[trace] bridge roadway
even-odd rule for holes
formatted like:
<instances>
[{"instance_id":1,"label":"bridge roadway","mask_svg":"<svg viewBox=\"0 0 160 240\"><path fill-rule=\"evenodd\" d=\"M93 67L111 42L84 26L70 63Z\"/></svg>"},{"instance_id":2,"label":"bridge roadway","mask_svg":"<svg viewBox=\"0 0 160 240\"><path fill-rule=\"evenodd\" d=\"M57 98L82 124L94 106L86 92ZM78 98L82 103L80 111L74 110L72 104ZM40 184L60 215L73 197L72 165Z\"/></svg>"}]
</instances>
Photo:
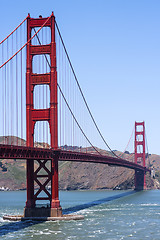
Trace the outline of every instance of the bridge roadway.
<instances>
[{"instance_id":1,"label":"bridge roadway","mask_svg":"<svg viewBox=\"0 0 160 240\"><path fill-rule=\"evenodd\" d=\"M131 162L121 158L112 157L112 156L94 154L88 153L76 152L60 150L60 149L56 150L50 149L40 148L21 146L10 145L0 144L0 159L15 159L36 160L50 160L54 158L56 158L60 161L66 161L83 162L98 163L111 165L129 168L131 169L138 170L146 172L150 172L150 169L142 166L138 164Z\"/></svg>"}]
</instances>

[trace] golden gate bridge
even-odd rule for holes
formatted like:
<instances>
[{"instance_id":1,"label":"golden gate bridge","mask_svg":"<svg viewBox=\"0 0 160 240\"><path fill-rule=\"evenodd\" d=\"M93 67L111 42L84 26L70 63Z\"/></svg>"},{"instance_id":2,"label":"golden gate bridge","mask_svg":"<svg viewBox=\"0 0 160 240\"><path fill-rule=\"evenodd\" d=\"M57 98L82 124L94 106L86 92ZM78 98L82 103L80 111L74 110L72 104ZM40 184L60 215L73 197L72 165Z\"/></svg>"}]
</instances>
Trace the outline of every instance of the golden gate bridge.
<instances>
[{"instance_id":1,"label":"golden gate bridge","mask_svg":"<svg viewBox=\"0 0 160 240\"><path fill-rule=\"evenodd\" d=\"M58 161L67 161L99 163L129 168L135 170L135 190L141 190L146 188L145 173L150 171L145 162L145 127L144 122L135 122L135 132L134 163L128 160L112 151L102 134L92 114L79 83L74 70L53 12L48 18L38 17L40 18L31 18L29 14L16 28L13 32L0 42L0 118L0 159L26 159L27 197L24 213L24 217L62 217L62 210L59 199L58 184ZM48 203L47 207L38 208L38 203L44 201ZM108 150L104 153L99 150L98 145ZM51 191L46 187L51 185Z\"/></svg>"}]
</instances>

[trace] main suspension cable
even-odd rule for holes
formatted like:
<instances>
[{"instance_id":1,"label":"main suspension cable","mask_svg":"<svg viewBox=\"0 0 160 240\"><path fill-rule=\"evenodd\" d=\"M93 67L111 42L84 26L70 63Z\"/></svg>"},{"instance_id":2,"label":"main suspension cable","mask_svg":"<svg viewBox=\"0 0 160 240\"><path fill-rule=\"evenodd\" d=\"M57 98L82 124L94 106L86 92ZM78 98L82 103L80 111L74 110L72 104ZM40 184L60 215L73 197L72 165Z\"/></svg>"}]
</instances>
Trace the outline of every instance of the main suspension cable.
<instances>
[{"instance_id":1,"label":"main suspension cable","mask_svg":"<svg viewBox=\"0 0 160 240\"><path fill-rule=\"evenodd\" d=\"M50 15L44 23L37 31L23 46L11 57L4 63L0 66L0 69L5 65L12 59L26 46L36 35L45 25L51 17L53 15Z\"/></svg>"},{"instance_id":2,"label":"main suspension cable","mask_svg":"<svg viewBox=\"0 0 160 240\"><path fill-rule=\"evenodd\" d=\"M64 43L63 39L58 26L57 22L55 20L55 24L57 28L57 30L59 34L62 44L68 60L70 66L75 79L78 86L79 90L81 94L87 109L94 124L97 130L103 141L107 147L112 153L114 155L119 158L119 156L115 154L107 143L102 134L93 116L86 100L83 93L77 78L74 70L70 59Z\"/></svg>"},{"instance_id":3,"label":"main suspension cable","mask_svg":"<svg viewBox=\"0 0 160 240\"><path fill-rule=\"evenodd\" d=\"M28 16L14 29L4 40L3 39L0 43L0 45L10 37L21 25L25 22L28 17Z\"/></svg>"}]
</instances>

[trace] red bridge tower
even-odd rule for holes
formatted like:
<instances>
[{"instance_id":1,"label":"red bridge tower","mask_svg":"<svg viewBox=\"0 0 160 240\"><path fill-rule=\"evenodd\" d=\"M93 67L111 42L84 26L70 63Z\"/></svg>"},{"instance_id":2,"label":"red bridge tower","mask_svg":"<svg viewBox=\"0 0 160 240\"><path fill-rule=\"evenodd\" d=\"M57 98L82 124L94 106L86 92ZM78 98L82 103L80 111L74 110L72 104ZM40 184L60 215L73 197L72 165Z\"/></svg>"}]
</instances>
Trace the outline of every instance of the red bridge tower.
<instances>
[{"instance_id":1,"label":"red bridge tower","mask_svg":"<svg viewBox=\"0 0 160 240\"><path fill-rule=\"evenodd\" d=\"M145 125L144 121L142 122L135 122L135 163L138 164L136 163L141 164L139 163L143 164L143 167L145 167ZM146 189L146 184L145 171L137 170L135 170L135 190L141 190Z\"/></svg>"},{"instance_id":2,"label":"red bridge tower","mask_svg":"<svg viewBox=\"0 0 160 240\"><path fill-rule=\"evenodd\" d=\"M34 147L34 129L36 121L48 121L49 123L51 138L51 148L56 149L58 148L58 132L57 109L57 81L56 58L56 53L55 30L55 18L52 12L51 17L47 19L40 17L36 19L32 18L28 14L27 25L27 61L26 84L26 107L27 147ZM54 217L62 215L62 208L60 207L60 203L58 195L58 159L54 158L55 159L47 160L27 160L27 197L26 206L24 212L24 217ZM45 84L49 85L50 93L50 108L44 109L35 109L33 103L33 97L34 87L37 85L42 85ZM33 28L37 27L41 27L43 25L45 27L49 27L51 32L51 40L50 44L44 45L33 45L29 39L31 39L31 32ZM42 74L36 74L32 72L32 60L35 55L44 55L46 54L50 56L50 72ZM40 208L36 207L36 201L47 200L51 203L49 207ZM51 194L46 188L46 186L49 182L51 186ZM36 183L39 187L38 191L35 194L34 184ZM36 171L34 168L35 161L37 161L39 165ZM41 192L45 192L46 197L41 197ZM50 163L50 168L45 165L49 161ZM45 174L41 174L42 170L44 170Z\"/></svg>"}]
</instances>

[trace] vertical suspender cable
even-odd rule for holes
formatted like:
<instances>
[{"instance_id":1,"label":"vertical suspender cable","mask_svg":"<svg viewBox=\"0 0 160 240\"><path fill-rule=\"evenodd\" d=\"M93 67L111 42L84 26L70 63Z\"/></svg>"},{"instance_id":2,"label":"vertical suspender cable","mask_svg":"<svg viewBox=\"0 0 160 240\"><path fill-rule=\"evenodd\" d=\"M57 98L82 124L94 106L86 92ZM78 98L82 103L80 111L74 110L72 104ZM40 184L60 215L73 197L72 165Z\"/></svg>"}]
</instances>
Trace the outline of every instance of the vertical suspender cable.
<instances>
[{"instance_id":1,"label":"vertical suspender cable","mask_svg":"<svg viewBox=\"0 0 160 240\"><path fill-rule=\"evenodd\" d=\"M9 78L9 71L10 65L9 63L7 67L7 71L6 75L7 73L6 82L6 114L7 112L6 119L6 127L7 131L6 134L9 141L9 100L10 96L9 92L10 93ZM8 38L7 41L7 58L8 60L9 53ZM7 144L10 144L8 141Z\"/></svg>"},{"instance_id":2,"label":"vertical suspender cable","mask_svg":"<svg viewBox=\"0 0 160 240\"><path fill-rule=\"evenodd\" d=\"M12 81L14 73L13 71L14 65L13 66L13 61L11 61L11 77L12 75L11 80L11 118L12 116L11 125L11 140L12 138L11 143L12 146L13 142L13 122L14 124L13 109L14 104L13 101L13 79ZM12 41L11 45L12 43L12 49L11 47L12 56L13 54L13 34L12 37Z\"/></svg>"},{"instance_id":3,"label":"vertical suspender cable","mask_svg":"<svg viewBox=\"0 0 160 240\"><path fill-rule=\"evenodd\" d=\"M4 67L2 70L2 127L3 131L2 129L3 139L3 144L4 142L4 79L5 81L4 76ZM3 47L3 43L2 45L2 64L4 60Z\"/></svg>"},{"instance_id":4,"label":"vertical suspender cable","mask_svg":"<svg viewBox=\"0 0 160 240\"><path fill-rule=\"evenodd\" d=\"M5 68L5 76L4 80L5 78L4 83L4 127L5 125L4 129L5 129L4 133L5 141L5 145L7 143L6 140L6 65Z\"/></svg>"},{"instance_id":5,"label":"vertical suspender cable","mask_svg":"<svg viewBox=\"0 0 160 240\"><path fill-rule=\"evenodd\" d=\"M16 132L17 144L18 146L18 57L16 54ZM17 32L16 30L16 43L18 43L18 39ZM17 52L17 48L16 46L16 50Z\"/></svg>"}]
</instances>

